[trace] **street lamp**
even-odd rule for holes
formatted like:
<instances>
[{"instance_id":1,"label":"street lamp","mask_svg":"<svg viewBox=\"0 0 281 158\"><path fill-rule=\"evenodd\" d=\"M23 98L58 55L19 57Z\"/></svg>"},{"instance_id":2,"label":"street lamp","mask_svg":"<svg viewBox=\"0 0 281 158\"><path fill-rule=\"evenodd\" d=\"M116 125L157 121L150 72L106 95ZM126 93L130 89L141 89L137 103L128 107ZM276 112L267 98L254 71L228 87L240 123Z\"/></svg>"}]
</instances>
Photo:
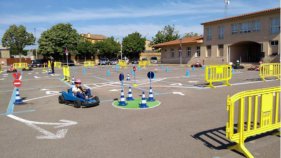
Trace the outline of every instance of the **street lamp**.
<instances>
[{"instance_id":1,"label":"street lamp","mask_svg":"<svg viewBox=\"0 0 281 158\"><path fill-rule=\"evenodd\" d=\"M179 50L180 60L180 66L182 63L182 38L180 38L180 46Z\"/></svg>"}]
</instances>

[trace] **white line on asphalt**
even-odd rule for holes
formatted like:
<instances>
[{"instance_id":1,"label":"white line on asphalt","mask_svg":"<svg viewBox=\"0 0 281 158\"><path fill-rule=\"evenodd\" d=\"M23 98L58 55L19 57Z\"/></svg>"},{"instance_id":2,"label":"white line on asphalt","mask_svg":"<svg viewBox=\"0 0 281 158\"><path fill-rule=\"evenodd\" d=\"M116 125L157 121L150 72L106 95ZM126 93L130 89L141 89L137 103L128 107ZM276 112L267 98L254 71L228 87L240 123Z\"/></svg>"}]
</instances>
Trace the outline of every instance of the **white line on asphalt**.
<instances>
[{"instance_id":1,"label":"white line on asphalt","mask_svg":"<svg viewBox=\"0 0 281 158\"><path fill-rule=\"evenodd\" d=\"M23 102L26 102L39 99L44 98L50 97L61 94L59 93L57 94L50 95L39 97L33 98L31 99L23 100Z\"/></svg>"}]
</instances>

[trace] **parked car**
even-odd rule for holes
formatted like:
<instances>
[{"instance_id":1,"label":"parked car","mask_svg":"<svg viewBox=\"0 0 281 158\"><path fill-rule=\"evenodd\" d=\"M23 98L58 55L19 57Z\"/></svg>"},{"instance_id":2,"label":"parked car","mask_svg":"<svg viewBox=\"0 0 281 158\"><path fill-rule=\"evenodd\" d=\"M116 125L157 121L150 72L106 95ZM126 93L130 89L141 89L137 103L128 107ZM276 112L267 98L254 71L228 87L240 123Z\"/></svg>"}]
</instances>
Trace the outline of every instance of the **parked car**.
<instances>
[{"instance_id":1,"label":"parked car","mask_svg":"<svg viewBox=\"0 0 281 158\"><path fill-rule=\"evenodd\" d=\"M150 62L153 64L157 64L158 62L157 57L151 57Z\"/></svg>"},{"instance_id":2,"label":"parked car","mask_svg":"<svg viewBox=\"0 0 281 158\"><path fill-rule=\"evenodd\" d=\"M202 67L202 66L199 62L195 62L197 63L191 65L191 67Z\"/></svg>"},{"instance_id":3,"label":"parked car","mask_svg":"<svg viewBox=\"0 0 281 158\"><path fill-rule=\"evenodd\" d=\"M138 64L139 63L138 59L132 59L131 63L134 64Z\"/></svg>"},{"instance_id":4,"label":"parked car","mask_svg":"<svg viewBox=\"0 0 281 158\"><path fill-rule=\"evenodd\" d=\"M112 65L116 65L118 62L119 61L115 58L111 59L110 58L109 64Z\"/></svg>"},{"instance_id":5,"label":"parked car","mask_svg":"<svg viewBox=\"0 0 281 158\"><path fill-rule=\"evenodd\" d=\"M68 62L68 66L75 66L74 62L75 61L71 60L66 61L68 60L63 60L61 61L62 65L67 65L67 61Z\"/></svg>"},{"instance_id":6,"label":"parked car","mask_svg":"<svg viewBox=\"0 0 281 158\"><path fill-rule=\"evenodd\" d=\"M33 68L36 67L43 67L43 64L46 63L47 63L47 61L43 59L38 59L30 61L33 62L28 66Z\"/></svg>"},{"instance_id":7,"label":"parked car","mask_svg":"<svg viewBox=\"0 0 281 158\"><path fill-rule=\"evenodd\" d=\"M99 65L108 65L110 63L108 59L109 58L100 58L99 63Z\"/></svg>"}]
</instances>

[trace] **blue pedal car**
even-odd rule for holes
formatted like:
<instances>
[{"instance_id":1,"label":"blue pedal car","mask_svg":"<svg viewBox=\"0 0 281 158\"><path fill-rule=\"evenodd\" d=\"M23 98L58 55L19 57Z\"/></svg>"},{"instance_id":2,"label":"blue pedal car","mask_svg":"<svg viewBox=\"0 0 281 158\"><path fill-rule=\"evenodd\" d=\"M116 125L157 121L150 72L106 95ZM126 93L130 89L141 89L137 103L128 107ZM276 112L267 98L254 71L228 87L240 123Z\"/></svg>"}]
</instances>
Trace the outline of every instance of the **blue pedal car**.
<instances>
[{"instance_id":1,"label":"blue pedal car","mask_svg":"<svg viewBox=\"0 0 281 158\"><path fill-rule=\"evenodd\" d=\"M66 91L68 92L62 91L60 96L58 98L58 102L61 104L73 104L75 108L86 107L90 107L99 105L100 101L98 97L96 96L92 98L86 99L80 98L74 95L71 88Z\"/></svg>"}]
</instances>

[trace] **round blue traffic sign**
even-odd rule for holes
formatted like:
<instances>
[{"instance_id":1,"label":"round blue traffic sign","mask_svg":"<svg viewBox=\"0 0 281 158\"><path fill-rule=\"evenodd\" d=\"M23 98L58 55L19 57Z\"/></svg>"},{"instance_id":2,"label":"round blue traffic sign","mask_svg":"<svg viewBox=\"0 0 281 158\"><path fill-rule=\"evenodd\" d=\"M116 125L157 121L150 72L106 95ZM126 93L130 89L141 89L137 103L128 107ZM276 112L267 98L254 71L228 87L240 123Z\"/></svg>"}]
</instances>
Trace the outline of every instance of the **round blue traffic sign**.
<instances>
[{"instance_id":1,"label":"round blue traffic sign","mask_svg":"<svg viewBox=\"0 0 281 158\"><path fill-rule=\"evenodd\" d=\"M147 73L147 76L149 79L153 79L154 77L154 72L151 71Z\"/></svg>"},{"instance_id":2,"label":"round blue traffic sign","mask_svg":"<svg viewBox=\"0 0 281 158\"><path fill-rule=\"evenodd\" d=\"M124 79L124 74L122 73L120 73L119 78L120 81L123 81Z\"/></svg>"}]
</instances>

